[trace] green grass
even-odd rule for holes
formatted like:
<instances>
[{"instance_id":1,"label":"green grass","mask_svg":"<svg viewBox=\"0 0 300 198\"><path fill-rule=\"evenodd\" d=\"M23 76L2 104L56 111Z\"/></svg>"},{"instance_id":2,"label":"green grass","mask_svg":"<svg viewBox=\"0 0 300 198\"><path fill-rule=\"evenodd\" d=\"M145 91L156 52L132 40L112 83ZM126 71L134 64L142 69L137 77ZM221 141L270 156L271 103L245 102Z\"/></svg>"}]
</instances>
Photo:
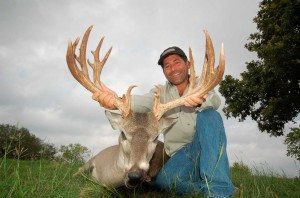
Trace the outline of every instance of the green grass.
<instances>
[{"instance_id":1,"label":"green grass","mask_svg":"<svg viewBox=\"0 0 300 198\"><path fill-rule=\"evenodd\" d=\"M256 169L253 175L250 170L247 166L242 163L234 163L231 169L231 176L234 184L238 189L238 193L234 196L237 197L279 197L279 198L283 197L294 198L300 197L300 178L288 178L283 175L279 175L275 173L271 170L265 171L260 171Z\"/></svg>"},{"instance_id":2,"label":"green grass","mask_svg":"<svg viewBox=\"0 0 300 198\"><path fill-rule=\"evenodd\" d=\"M22 161L16 160L2 159L0 163L0 181L1 197L78 197L79 189L84 185L84 181L70 178L72 174L79 166L68 166L54 162L44 161Z\"/></svg>"},{"instance_id":3,"label":"green grass","mask_svg":"<svg viewBox=\"0 0 300 198\"><path fill-rule=\"evenodd\" d=\"M71 165L55 162L42 160L36 161L25 161L2 158L0 160L0 197L31 197L29 198L38 197L72 197L121 197L177 197L174 193L157 191L152 187L140 187L134 190L128 190L124 188L118 189L107 189L98 185L88 177L83 176L75 178L71 176L78 170L79 165ZM248 167L240 163L236 163L232 168L231 174L235 186L239 188L239 192L234 195L234 197L300 197L300 180L287 178L284 176L272 175L258 172L253 175ZM202 197L199 195L190 196L189 195L185 197Z\"/></svg>"},{"instance_id":4,"label":"green grass","mask_svg":"<svg viewBox=\"0 0 300 198\"><path fill-rule=\"evenodd\" d=\"M26 161L1 158L0 161L0 197L6 198L11 197L31 197L29 198L38 197L56 197L87 197L91 198L96 197L137 197L141 195L145 195L151 193L156 196L156 195L160 194L153 189L149 188L148 189L153 192L148 192L145 188L133 190L130 191L124 188L118 189L107 189L94 182L88 176L75 177L71 176L79 169L80 165L72 165L50 161L43 160L35 161ZM165 197L166 193L163 193L161 197Z\"/></svg>"}]
</instances>

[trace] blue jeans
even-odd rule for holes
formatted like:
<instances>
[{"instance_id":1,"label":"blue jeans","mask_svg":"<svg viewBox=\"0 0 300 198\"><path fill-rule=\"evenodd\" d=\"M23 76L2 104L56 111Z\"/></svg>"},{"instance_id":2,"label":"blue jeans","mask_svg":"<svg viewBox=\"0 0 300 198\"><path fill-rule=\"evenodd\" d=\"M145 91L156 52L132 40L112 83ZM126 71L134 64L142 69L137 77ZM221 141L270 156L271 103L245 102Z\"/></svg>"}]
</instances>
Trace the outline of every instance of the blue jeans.
<instances>
[{"instance_id":1,"label":"blue jeans","mask_svg":"<svg viewBox=\"0 0 300 198\"><path fill-rule=\"evenodd\" d=\"M159 189L172 190L179 194L203 193L207 196L212 197L228 197L234 193L234 187L229 176L229 165L226 150L226 137L222 119L219 113L212 109L207 109L197 113L196 131L192 142L188 144L179 150L168 160L159 173L156 178L155 184Z\"/></svg>"}]
</instances>

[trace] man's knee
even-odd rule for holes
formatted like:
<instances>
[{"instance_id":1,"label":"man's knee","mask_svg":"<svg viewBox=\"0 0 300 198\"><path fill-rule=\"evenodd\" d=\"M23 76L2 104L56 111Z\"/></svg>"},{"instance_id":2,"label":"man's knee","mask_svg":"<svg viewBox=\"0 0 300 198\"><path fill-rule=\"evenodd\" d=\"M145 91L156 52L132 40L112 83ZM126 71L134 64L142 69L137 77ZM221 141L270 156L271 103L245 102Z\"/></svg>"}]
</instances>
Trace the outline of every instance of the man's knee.
<instances>
[{"instance_id":1,"label":"man's knee","mask_svg":"<svg viewBox=\"0 0 300 198\"><path fill-rule=\"evenodd\" d=\"M212 108L207 108L209 109L202 110L202 111L197 113L197 122L202 122L206 123L213 122L221 122L219 123L223 124L221 116L217 111Z\"/></svg>"},{"instance_id":2,"label":"man's knee","mask_svg":"<svg viewBox=\"0 0 300 198\"><path fill-rule=\"evenodd\" d=\"M226 138L225 131L222 119L220 114L215 110L211 108L207 109L200 112L198 112L196 124L196 129L197 137L198 137L202 140L209 141L212 139L219 139L217 138L225 139L221 141L226 143Z\"/></svg>"}]
</instances>

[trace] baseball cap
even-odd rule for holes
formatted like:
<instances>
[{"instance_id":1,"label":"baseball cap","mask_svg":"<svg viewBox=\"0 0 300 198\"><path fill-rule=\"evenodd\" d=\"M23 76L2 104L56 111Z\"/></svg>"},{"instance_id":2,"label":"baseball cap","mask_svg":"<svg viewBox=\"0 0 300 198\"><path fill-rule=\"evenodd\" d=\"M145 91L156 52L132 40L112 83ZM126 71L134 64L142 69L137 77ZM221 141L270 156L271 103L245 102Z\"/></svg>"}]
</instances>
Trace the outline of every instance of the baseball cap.
<instances>
[{"instance_id":1,"label":"baseball cap","mask_svg":"<svg viewBox=\"0 0 300 198\"><path fill-rule=\"evenodd\" d=\"M160 57L158 61L158 65L162 65L161 66L163 65L163 60L168 56L172 54L176 54L180 56L185 60L187 60L187 57L183 50L178 47L174 46L172 47L170 47L164 50L160 56Z\"/></svg>"}]
</instances>

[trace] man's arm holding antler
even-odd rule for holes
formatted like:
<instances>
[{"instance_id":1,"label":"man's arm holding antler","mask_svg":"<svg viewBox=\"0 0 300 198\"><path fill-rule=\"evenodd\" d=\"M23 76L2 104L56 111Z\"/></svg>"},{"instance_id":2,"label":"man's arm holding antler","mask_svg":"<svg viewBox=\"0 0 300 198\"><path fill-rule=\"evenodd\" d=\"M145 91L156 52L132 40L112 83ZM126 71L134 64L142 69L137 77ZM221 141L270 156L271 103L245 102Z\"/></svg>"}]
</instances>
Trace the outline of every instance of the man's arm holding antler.
<instances>
[{"instance_id":1,"label":"man's arm holding antler","mask_svg":"<svg viewBox=\"0 0 300 198\"><path fill-rule=\"evenodd\" d=\"M114 98L117 97L118 97L116 93L107 87L101 82L101 91L93 93L92 98L94 100L98 102L99 102L100 106L104 107L104 108L112 110L116 110L117 109L115 105L114 104Z\"/></svg>"}]
</instances>

